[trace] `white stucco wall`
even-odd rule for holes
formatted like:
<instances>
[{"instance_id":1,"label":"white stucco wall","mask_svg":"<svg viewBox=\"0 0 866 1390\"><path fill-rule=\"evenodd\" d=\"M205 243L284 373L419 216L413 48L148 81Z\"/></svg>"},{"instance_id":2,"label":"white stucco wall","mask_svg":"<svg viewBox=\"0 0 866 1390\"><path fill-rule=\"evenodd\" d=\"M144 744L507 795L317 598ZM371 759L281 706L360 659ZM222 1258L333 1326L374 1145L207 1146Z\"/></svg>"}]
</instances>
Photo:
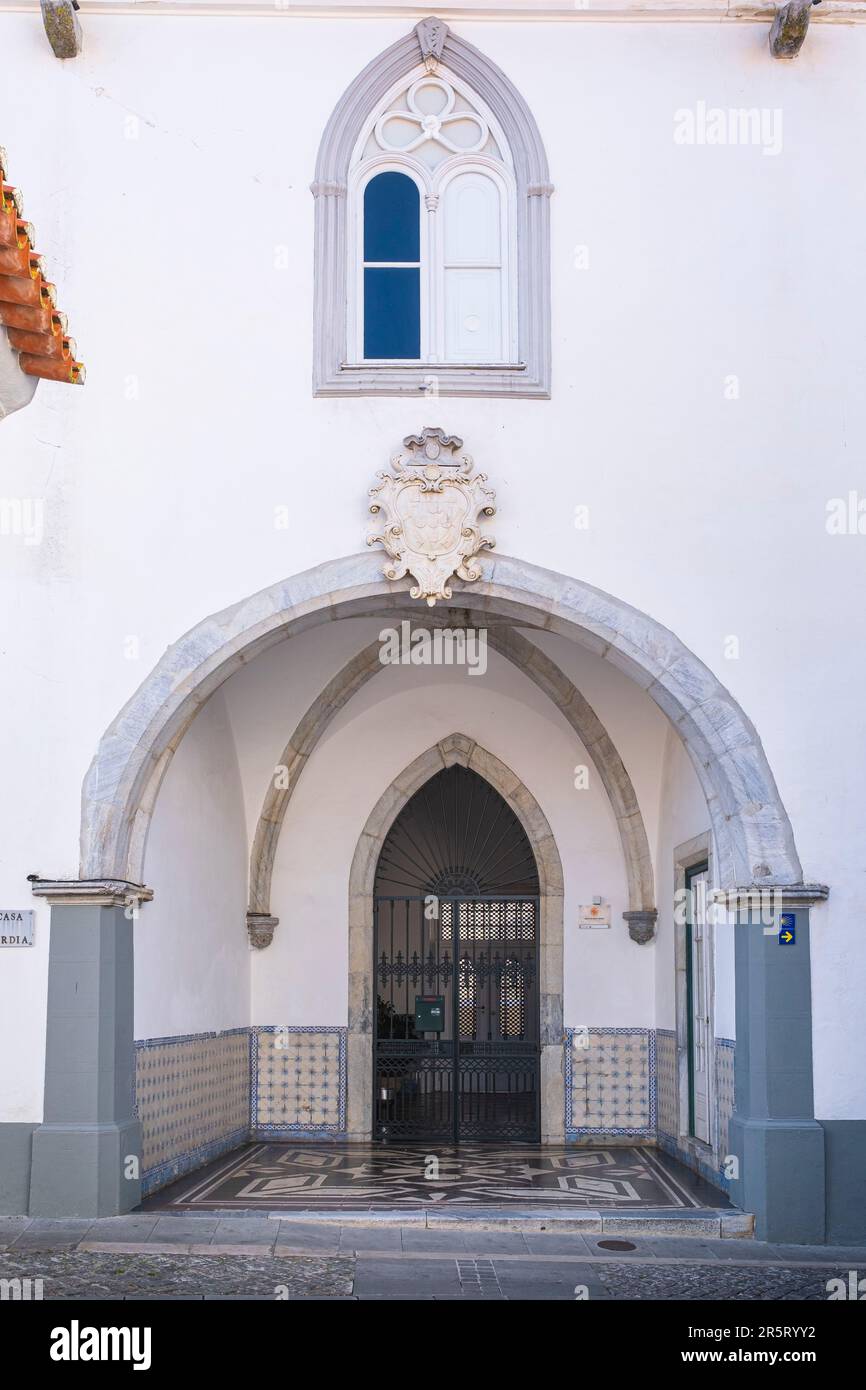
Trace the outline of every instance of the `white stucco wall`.
<instances>
[{"instance_id":1,"label":"white stucco wall","mask_svg":"<svg viewBox=\"0 0 866 1390\"><path fill-rule=\"evenodd\" d=\"M29 905L25 874L76 875L81 781L101 734L168 644L201 618L289 573L363 547L366 488L405 435L431 423L461 435L497 490L499 549L590 581L664 622L722 678L757 726L794 827L806 877L831 884L830 905L816 916L813 974L817 1114L832 1119L866 1112L858 1050L850 1045L866 983L866 941L859 929L864 881L855 828L866 821L862 595L866 538L826 534L826 501L861 485L864 424L862 304L866 26L814 26L796 64L772 63L759 24L460 23L459 31L501 65L535 111L552 172L553 399L549 401L311 399L312 175L318 139L334 103L361 66L409 28L406 19L88 16L84 56L66 64L54 60L35 13L2 15L5 82L0 101L4 145L89 375L80 391L45 382L31 406L1 423L0 454L5 497L45 499L45 539L0 538L0 620L5 657L0 892L5 906ZM0 1119L40 1118L48 912L40 906L34 950L4 954L0 976ZM698 103L783 111L783 148L680 146L673 141L674 111ZM289 530L274 528L275 507L294 508ZM574 530L574 508L589 505L590 530ZM586 246L590 268L575 269L575 248ZM739 659L725 659L728 636L740 639ZM725 397L730 375L739 378L739 398Z\"/></svg>"},{"instance_id":2,"label":"white stucco wall","mask_svg":"<svg viewBox=\"0 0 866 1390\"><path fill-rule=\"evenodd\" d=\"M196 1033L244 1026L248 1023L250 991L249 950L244 931L248 859L247 836L237 759L222 691L218 691L206 704L183 739L162 786L150 830L146 859L147 880L154 890L154 900L141 913L135 927L135 1035L137 1039Z\"/></svg>"}]
</instances>

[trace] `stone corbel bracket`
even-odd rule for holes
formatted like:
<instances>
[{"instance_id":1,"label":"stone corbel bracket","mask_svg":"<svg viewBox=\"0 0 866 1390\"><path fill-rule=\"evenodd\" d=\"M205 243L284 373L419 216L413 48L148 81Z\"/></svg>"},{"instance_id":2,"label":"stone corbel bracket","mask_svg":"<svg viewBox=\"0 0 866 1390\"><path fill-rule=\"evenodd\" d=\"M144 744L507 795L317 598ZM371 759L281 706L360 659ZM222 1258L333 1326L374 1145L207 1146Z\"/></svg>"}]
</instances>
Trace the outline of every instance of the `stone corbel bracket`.
<instances>
[{"instance_id":1,"label":"stone corbel bracket","mask_svg":"<svg viewBox=\"0 0 866 1390\"><path fill-rule=\"evenodd\" d=\"M76 0L40 0L40 4L44 27L53 52L60 59L74 58L81 53L83 45L83 35L77 15L78 5Z\"/></svg>"},{"instance_id":2,"label":"stone corbel bracket","mask_svg":"<svg viewBox=\"0 0 866 1390\"><path fill-rule=\"evenodd\" d=\"M640 910L630 910L623 913L623 918L627 923L630 937L636 944L641 945L647 944L654 939L658 912L656 908Z\"/></svg>"},{"instance_id":3,"label":"stone corbel bracket","mask_svg":"<svg viewBox=\"0 0 866 1390\"><path fill-rule=\"evenodd\" d=\"M790 0L778 9L769 34L769 45L772 56L777 59L790 60L797 56L804 42L810 21L812 5L821 0Z\"/></svg>"},{"instance_id":4,"label":"stone corbel bracket","mask_svg":"<svg viewBox=\"0 0 866 1390\"><path fill-rule=\"evenodd\" d=\"M274 931L279 923L279 918L271 915L249 911L246 915L246 922L250 945L253 949L262 950L272 943Z\"/></svg>"}]
</instances>

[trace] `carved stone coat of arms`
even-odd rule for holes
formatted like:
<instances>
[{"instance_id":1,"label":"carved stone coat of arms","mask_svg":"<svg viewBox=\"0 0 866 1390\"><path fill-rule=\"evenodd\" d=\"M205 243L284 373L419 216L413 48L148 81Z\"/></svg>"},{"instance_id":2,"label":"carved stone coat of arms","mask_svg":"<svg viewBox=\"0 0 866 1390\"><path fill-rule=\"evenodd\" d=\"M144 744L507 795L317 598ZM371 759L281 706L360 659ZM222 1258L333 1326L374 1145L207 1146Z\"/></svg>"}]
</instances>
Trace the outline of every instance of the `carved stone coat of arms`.
<instances>
[{"instance_id":1,"label":"carved stone coat of arms","mask_svg":"<svg viewBox=\"0 0 866 1390\"><path fill-rule=\"evenodd\" d=\"M376 474L380 480L370 491L370 513L384 513L381 530L367 536L368 545L381 544L393 561L382 570L388 580L399 580L409 573L416 581L410 596L425 600L429 606L453 596L448 581L455 575L465 581L477 581L482 575L477 560L480 551L495 546L494 538L480 534L479 519L495 514L495 492L486 485L486 474L474 473L472 458L463 452L463 440L446 434L440 429L425 428L421 434L406 437L403 451L391 460L392 471Z\"/></svg>"}]
</instances>

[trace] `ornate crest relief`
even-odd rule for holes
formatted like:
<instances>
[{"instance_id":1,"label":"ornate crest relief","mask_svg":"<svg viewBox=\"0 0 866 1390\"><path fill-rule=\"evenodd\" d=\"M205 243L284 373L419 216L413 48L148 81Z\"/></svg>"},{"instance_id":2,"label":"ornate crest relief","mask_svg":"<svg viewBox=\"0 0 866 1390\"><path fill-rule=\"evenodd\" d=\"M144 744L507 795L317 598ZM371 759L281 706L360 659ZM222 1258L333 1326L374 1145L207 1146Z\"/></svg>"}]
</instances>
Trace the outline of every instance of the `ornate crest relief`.
<instances>
[{"instance_id":1,"label":"ornate crest relief","mask_svg":"<svg viewBox=\"0 0 866 1390\"><path fill-rule=\"evenodd\" d=\"M382 530L367 536L368 545L381 544L393 561L382 570L387 580L399 580L409 573L417 582L410 595L425 600L429 606L453 596L448 581L455 575L465 581L479 580L482 571L476 561L480 551L494 547L494 538L480 534L479 518L495 515L495 492L486 485L486 474L473 472L472 458L463 451L463 441L436 428L425 428L420 435L405 437L404 451L391 459L392 472L378 472L379 481L370 491L370 513L384 512Z\"/></svg>"}]
</instances>

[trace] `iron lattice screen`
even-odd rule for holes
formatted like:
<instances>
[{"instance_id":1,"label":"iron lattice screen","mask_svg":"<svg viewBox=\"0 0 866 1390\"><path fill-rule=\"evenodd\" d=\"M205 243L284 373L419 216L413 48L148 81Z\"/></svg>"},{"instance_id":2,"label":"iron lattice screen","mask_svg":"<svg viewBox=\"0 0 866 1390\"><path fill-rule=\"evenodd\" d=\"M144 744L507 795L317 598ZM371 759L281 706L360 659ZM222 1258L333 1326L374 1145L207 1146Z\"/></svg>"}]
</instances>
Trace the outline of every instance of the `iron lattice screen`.
<instances>
[{"instance_id":1,"label":"iron lattice screen","mask_svg":"<svg viewBox=\"0 0 866 1390\"><path fill-rule=\"evenodd\" d=\"M495 901L459 898L442 900L440 904L440 916L442 940L452 941L456 921L461 941L478 940L507 942L518 941L536 941L536 916L535 899Z\"/></svg>"},{"instance_id":2,"label":"iron lattice screen","mask_svg":"<svg viewBox=\"0 0 866 1390\"><path fill-rule=\"evenodd\" d=\"M538 897L515 897L491 899L378 896L375 901L375 968L377 1011L374 1057L376 1134L383 1139L445 1139L536 1140L539 1129ZM415 1025L419 998L441 1004L441 1030L424 1032Z\"/></svg>"}]
</instances>

